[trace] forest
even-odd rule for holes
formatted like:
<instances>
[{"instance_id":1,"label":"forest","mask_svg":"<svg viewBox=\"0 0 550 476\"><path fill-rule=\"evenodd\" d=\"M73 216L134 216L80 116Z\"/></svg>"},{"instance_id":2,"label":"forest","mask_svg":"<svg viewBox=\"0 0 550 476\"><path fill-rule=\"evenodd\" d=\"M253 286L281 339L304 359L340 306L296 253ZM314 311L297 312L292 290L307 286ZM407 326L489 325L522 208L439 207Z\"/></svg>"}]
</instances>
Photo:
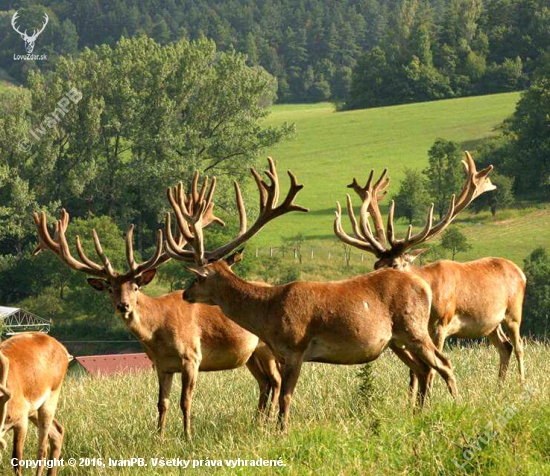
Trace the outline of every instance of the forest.
<instances>
[{"instance_id":1,"label":"forest","mask_svg":"<svg viewBox=\"0 0 550 476\"><path fill-rule=\"evenodd\" d=\"M41 48L52 59L100 44L114 45L119 39L146 35L161 44L183 38L194 40L205 37L213 40L221 51L234 50L246 54L248 65L262 67L277 79L277 101L282 102L312 102L330 100L347 109L519 90L530 84L534 72L547 58L550 46L550 12L546 0L338 0L278 0L274 1L236 0L227 1L171 0L160 2L149 0L123 0L115 2L104 0L44 0L40 2L3 2L5 11L0 12L0 25L4 31L10 30L10 18L17 7L39 23L44 11L50 16L50 24L40 38ZM19 37L5 34L0 41L0 67L18 81L24 82L29 69L37 67L50 68L53 62L13 62L12 56L19 46Z\"/></svg>"}]
</instances>

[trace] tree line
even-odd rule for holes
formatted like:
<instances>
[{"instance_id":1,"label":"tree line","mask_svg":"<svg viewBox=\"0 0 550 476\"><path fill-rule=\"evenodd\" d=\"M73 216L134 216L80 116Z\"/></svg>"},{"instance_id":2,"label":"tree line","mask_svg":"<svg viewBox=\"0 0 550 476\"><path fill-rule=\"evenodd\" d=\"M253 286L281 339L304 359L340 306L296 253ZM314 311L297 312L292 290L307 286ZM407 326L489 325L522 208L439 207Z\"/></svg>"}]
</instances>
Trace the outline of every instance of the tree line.
<instances>
[{"instance_id":1,"label":"tree line","mask_svg":"<svg viewBox=\"0 0 550 476\"><path fill-rule=\"evenodd\" d=\"M28 88L12 87L0 89L0 281L11 285L0 287L0 303L23 303L46 317L54 316L78 327L81 336L90 325L102 328L106 323L101 318L92 323L77 316L112 316L104 297L89 296L85 280L66 269L46 253L32 259L31 252L38 242L31 212L45 211L52 225L62 206L74 217L67 233L73 241L78 232L89 254L94 255L90 232L96 227L115 266L126 266L123 236L131 223L136 223L135 245L140 256L145 256L153 245L156 230L162 227L167 208L166 189L181 179L188 188L194 169L218 176L220 181L217 203L218 214L234 213L230 179L243 180L248 166L255 165L260 152L293 134L294 125L266 126L261 123L275 94L275 79L261 68L247 65L245 56L234 51L219 52L212 40L181 41L162 45L147 37L120 40L113 46L101 45L74 56L68 55L57 60L54 70L44 71L36 69L29 72ZM174 267L166 267L166 272L174 271L179 280L181 273Z\"/></svg>"},{"instance_id":2,"label":"tree line","mask_svg":"<svg viewBox=\"0 0 550 476\"><path fill-rule=\"evenodd\" d=\"M345 108L360 108L521 89L531 82L533 71L547 60L550 46L550 11L545 0L314 0L280 0L274 1L232 0L228 1L170 0L161 3L150 0L122 0L115 2L104 0L43 0L20 10L25 20L40 22L45 11L50 17L50 23L39 39L40 51L49 54L49 62L13 62L13 53L19 51L21 44L18 34L6 34L0 41L0 66L18 80L23 82L29 69L39 67L47 69L60 54L73 54L84 48L102 44L114 45L119 39L145 35L162 44L184 38L190 39L211 38L222 51L234 49L247 55L249 65L262 67L276 78L278 100L284 102L337 101ZM0 25L4 31L10 31L12 9L0 13Z\"/></svg>"}]
</instances>

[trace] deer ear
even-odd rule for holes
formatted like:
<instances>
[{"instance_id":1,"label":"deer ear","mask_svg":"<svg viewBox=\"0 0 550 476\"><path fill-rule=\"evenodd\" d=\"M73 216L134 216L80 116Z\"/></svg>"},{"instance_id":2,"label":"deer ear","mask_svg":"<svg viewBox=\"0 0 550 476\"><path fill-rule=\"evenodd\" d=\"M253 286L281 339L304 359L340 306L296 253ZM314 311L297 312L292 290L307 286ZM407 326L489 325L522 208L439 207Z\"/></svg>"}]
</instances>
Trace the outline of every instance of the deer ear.
<instances>
[{"instance_id":1,"label":"deer ear","mask_svg":"<svg viewBox=\"0 0 550 476\"><path fill-rule=\"evenodd\" d=\"M239 262L242 260L244 251L244 247L234 253L227 258L226 257L225 261L229 267L230 267Z\"/></svg>"},{"instance_id":2,"label":"deer ear","mask_svg":"<svg viewBox=\"0 0 550 476\"><path fill-rule=\"evenodd\" d=\"M407 252L407 262L411 263L419 256L425 252L429 250L429 248L421 248L413 250Z\"/></svg>"},{"instance_id":3,"label":"deer ear","mask_svg":"<svg viewBox=\"0 0 550 476\"><path fill-rule=\"evenodd\" d=\"M140 287L146 286L148 284L153 280L155 276L157 271L156 268L154 268L144 272L136 278L136 284Z\"/></svg>"},{"instance_id":4,"label":"deer ear","mask_svg":"<svg viewBox=\"0 0 550 476\"><path fill-rule=\"evenodd\" d=\"M191 272L197 276L200 277L206 278L208 275L208 269L204 267L197 268L193 267L188 267L187 270Z\"/></svg>"},{"instance_id":5,"label":"deer ear","mask_svg":"<svg viewBox=\"0 0 550 476\"><path fill-rule=\"evenodd\" d=\"M109 285L107 281L102 279L92 278L87 278L87 283L96 290L99 291L103 291L107 289Z\"/></svg>"}]
</instances>

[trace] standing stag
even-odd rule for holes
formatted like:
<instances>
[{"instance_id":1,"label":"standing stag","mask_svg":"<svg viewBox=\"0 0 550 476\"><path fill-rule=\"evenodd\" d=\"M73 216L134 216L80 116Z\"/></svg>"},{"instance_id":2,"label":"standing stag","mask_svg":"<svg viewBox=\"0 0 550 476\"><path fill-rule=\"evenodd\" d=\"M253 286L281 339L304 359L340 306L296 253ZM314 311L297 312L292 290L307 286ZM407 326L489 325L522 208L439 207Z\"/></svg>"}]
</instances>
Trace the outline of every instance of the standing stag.
<instances>
[{"instance_id":1,"label":"standing stag","mask_svg":"<svg viewBox=\"0 0 550 476\"><path fill-rule=\"evenodd\" d=\"M103 251L98 235L93 231L94 246L102 264L98 264L87 257L77 235L76 248L80 260L75 259L71 254L65 233L69 223L69 215L63 209L60 220L56 223L54 239L49 233L45 214L33 215L40 240L39 248L49 249L68 267L92 276L87 281L94 289L110 293L116 310L129 331L139 340L148 356L153 362L158 375L159 385L158 410L158 431L164 436L166 416L174 373L182 373L182 390L180 402L186 435L191 436L191 403L199 371L214 371L234 369L246 365L259 384L260 390L258 409L259 414L265 413L271 391L272 401L277 401L280 388L280 375L277 363L265 345L256 337L227 319L218 307L187 303L182 299L183 291L178 291L159 297L150 297L140 291L155 278L157 267L171 259L163 250L162 233L159 229L156 251L148 261L139 264L135 262L133 248L133 225L126 234L126 254L129 270L123 274L116 272ZM198 174L194 175L192 193L186 195L181 184L169 193L170 199L192 209L202 202L207 188L207 178L199 193L197 189ZM203 211L205 218L205 226L213 222L224 223L213 214L211 201L208 209ZM209 197L213 193L215 186L214 180L209 191Z\"/></svg>"},{"instance_id":2,"label":"standing stag","mask_svg":"<svg viewBox=\"0 0 550 476\"><path fill-rule=\"evenodd\" d=\"M486 336L497 349L500 357L499 379L505 378L513 346L517 358L521 383L524 384L523 346L520 331L526 282L525 275L518 266L508 260L500 258L485 258L465 263L443 260L424 266L412 266L414 259L427 249L410 250L442 232L467 205L482 193L495 189L488 176L493 167L488 167L478 172L470 154L466 151L466 160L462 162L466 172L466 181L457 199L453 196L446 216L437 224L433 226L433 203L429 209L426 225L421 231L413 235L410 226L404 239L396 239L394 231L394 216L395 202L391 203L385 232L379 202L389 184L386 169L374 186L372 170L365 187L361 187L354 178L349 186L360 196L362 203L358 226L348 194L348 212L355 237L347 235L342 229L340 212L335 222L335 233L344 242L375 255L377 259L374 269L389 268L404 270L425 280L431 286L433 298L430 325L430 333L438 349L442 351L446 337L479 338ZM509 331L512 341L511 345L502 328L502 324ZM372 218L373 228L369 221L369 214Z\"/></svg>"},{"instance_id":3,"label":"standing stag","mask_svg":"<svg viewBox=\"0 0 550 476\"><path fill-rule=\"evenodd\" d=\"M457 394L451 362L433 345L427 330L431 297L429 286L423 281L409 273L388 269L337 282L295 282L284 285L267 287L243 280L233 273L229 266L240 259L240 252L223 259L256 234L270 221L288 212L308 210L294 203L294 199L303 186L298 184L294 175L289 171L291 185L285 200L278 206L279 184L274 162L269 158L268 184L252 169L260 193L260 210L258 218L251 227L247 228L246 212L238 184L234 183L240 223L239 233L232 241L212 251L205 251L203 237L205 213L210 204L207 198L195 213L183 204L171 202L178 226L192 250L184 249L172 236L170 213L166 218L166 251L174 258L198 266L190 269L196 274L195 282L185 290L183 298L188 301L218 305L229 318L258 336L267 344L283 367L282 388L279 403L279 424L284 430L288 425L290 403L304 361L319 362L337 364L359 364L375 360L388 345L418 375L420 382L419 403L423 402L430 368L436 369L445 380L452 395Z\"/></svg>"},{"instance_id":4,"label":"standing stag","mask_svg":"<svg viewBox=\"0 0 550 476\"><path fill-rule=\"evenodd\" d=\"M3 450L6 446L4 437L7 431L14 430L12 464L17 475L22 475L23 468L17 463L23 459L23 450L28 428L29 420L38 427L38 451L36 459L40 462L36 475L42 475L46 462L48 439L50 444L49 460L59 460L64 436L64 427L54 419L61 387L71 358L64 346L48 335L35 332L29 332L11 337L0 344L0 444ZM57 475L57 466L48 469L47 475Z\"/></svg>"}]
</instances>

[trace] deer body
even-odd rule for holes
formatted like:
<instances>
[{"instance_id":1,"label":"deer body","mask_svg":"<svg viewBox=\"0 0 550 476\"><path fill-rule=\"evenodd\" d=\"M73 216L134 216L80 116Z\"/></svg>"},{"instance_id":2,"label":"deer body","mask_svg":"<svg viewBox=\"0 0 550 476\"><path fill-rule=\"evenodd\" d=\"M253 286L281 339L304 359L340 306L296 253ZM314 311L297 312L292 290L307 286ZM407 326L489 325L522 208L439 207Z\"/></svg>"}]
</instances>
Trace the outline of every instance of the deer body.
<instances>
[{"instance_id":1,"label":"deer body","mask_svg":"<svg viewBox=\"0 0 550 476\"><path fill-rule=\"evenodd\" d=\"M430 285L433 294L432 311L430 322L430 331L435 343L441 351L446 338L451 337L475 339L488 336L499 352L500 358L499 376L502 380L506 374L513 347L517 357L521 382L524 382L523 350L520 329L526 282L525 275L519 267L510 261L502 258L484 258L464 263L444 260L424 266L408 266L404 269L422 278ZM501 324L509 331L512 345L502 331Z\"/></svg>"},{"instance_id":2,"label":"deer body","mask_svg":"<svg viewBox=\"0 0 550 476\"><path fill-rule=\"evenodd\" d=\"M362 200L359 225L348 194L348 212L355 236L351 237L342 229L340 206L335 221L335 233L344 242L376 255L375 269L392 268L405 271L420 277L430 285L433 296L430 324L430 333L437 347L442 350L446 338L452 336L460 338L479 338L487 336L493 345L497 347L500 357L499 378L504 380L513 347L518 361L520 381L524 383L523 348L520 333L526 278L520 268L510 261L502 258L485 258L465 263L443 260L424 266L414 266L413 262L425 249L411 249L436 236L448 227L459 212L481 194L495 189L488 176L492 170L492 165L478 172L470 154L466 151L466 159L463 163L467 179L458 198L452 196L448 212L437 224L433 225L433 203L430 208L424 229L413 235L411 226L402 240L395 237L393 219L395 204L392 200L385 232L379 202L386 192L389 182L386 169L374 185L372 170L365 186L361 187L354 178L350 186ZM417 383L415 377L411 375L411 387L414 392ZM510 332L511 344L503 330L503 326Z\"/></svg>"},{"instance_id":3,"label":"deer body","mask_svg":"<svg viewBox=\"0 0 550 476\"><path fill-rule=\"evenodd\" d=\"M193 355L200 359L199 371L213 371L234 369L245 365L258 345L258 338L231 322L229 323L219 308L205 305L193 305L183 301L183 292L180 291L156 298L152 298L140 292L137 298L137 307L127 316L123 317L124 322L129 331L141 342L151 360L155 363L155 367L165 372L182 372L182 360L187 355Z\"/></svg>"},{"instance_id":4,"label":"deer body","mask_svg":"<svg viewBox=\"0 0 550 476\"><path fill-rule=\"evenodd\" d=\"M50 459L59 459L63 440L64 429L54 418L61 387L71 358L64 346L48 335L33 332L13 336L0 344L0 350L3 379L2 404L3 424L1 430L1 437L12 429L14 433L14 444L12 458L23 459L23 448L28 428L29 420L38 427L38 449L37 460L42 460L46 458L48 439L50 443ZM17 475L22 474L22 467L13 465ZM48 475L56 475L57 466L48 470ZM37 475L42 475L44 466L38 466Z\"/></svg>"},{"instance_id":5,"label":"deer body","mask_svg":"<svg viewBox=\"0 0 550 476\"><path fill-rule=\"evenodd\" d=\"M243 255L239 252L227 256L261 230L270 221L290 211L308 211L294 203L294 198L303 186L298 184L295 176L289 171L291 186L285 198L279 205L279 181L273 160L269 158L269 170L265 172L271 183L266 183L255 170L251 170L260 192L260 210L257 220L249 227L239 185L235 183L236 199L240 223L238 235L230 242L210 251L205 251L203 230L206 211L212 208L212 192L194 209L168 195L180 233L192 250L184 247L174 239L169 213L165 224L167 253L175 259L197 265L189 268L196 276L195 282L184 291L183 297L186 301L218 305L229 318L256 335L267 344L283 368L281 395L279 399L279 423L285 429L288 424L290 402L304 362L311 361L338 364L358 364L374 360L389 346L418 377L420 384L419 401L423 403L427 388L427 377L431 369L437 370L445 380L451 393L457 395L452 367L449 361L435 346L429 336L428 325L431 302L431 292L427 283L412 274L393 270L384 270L342 281L325 283L307 282L295 282L280 286L265 286L243 280L233 273L230 266L240 260Z\"/></svg>"},{"instance_id":6,"label":"deer body","mask_svg":"<svg viewBox=\"0 0 550 476\"><path fill-rule=\"evenodd\" d=\"M366 363L376 359L389 345L424 382L430 368L436 369L443 377L453 395L457 394L451 363L435 347L428 334L428 325L431 294L429 287L424 281L407 273L393 270L384 270L338 282L321 283L311 282L296 282L280 286L266 287L245 281L235 275L224 260L202 267L203 275L184 292L184 298L190 302L201 302L218 305L230 319L261 338L268 346L283 367L282 393L279 401L281 426L287 427L290 402L303 362L319 362L345 365ZM421 402L426 394L422 387ZM412 356L402 351L403 346Z\"/></svg>"},{"instance_id":7,"label":"deer body","mask_svg":"<svg viewBox=\"0 0 550 476\"><path fill-rule=\"evenodd\" d=\"M137 264L134 258L133 243L133 225L126 235L126 256L129 269L124 273L117 272L103 251L98 235L93 230L94 244L102 265L92 261L84 252L79 237L75 238L79 260L72 256L65 234L70 218L67 212L63 209L61 219L57 221L54 238L49 233L45 214L33 214L40 241L38 249L49 249L68 267L95 277L87 280L95 290L108 292L111 296L115 309L129 330L140 342L155 365L159 383L158 412L158 431L164 435L169 399L174 373L182 373L182 391L180 401L186 435L191 436L191 403L199 371L212 371L233 369L246 365L257 381L260 388L258 412L265 413L270 393L274 402L278 397L280 382L279 367L273 356L256 337L227 319L218 307L185 303L181 291L155 298L143 294L140 290L154 279L158 267L170 259L163 251L162 232L158 236L156 251L148 261ZM207 189L208 178L198 191L198 172L193 177L190 195L185 194L181 183L171 191L176 200L192 208L201 204ZM213 215L213 202L205 209L200 209L206 216L206 224L222 221ZM214 178L209 193L211 197L216 182Z\"/></svg>"}]
</instances>

